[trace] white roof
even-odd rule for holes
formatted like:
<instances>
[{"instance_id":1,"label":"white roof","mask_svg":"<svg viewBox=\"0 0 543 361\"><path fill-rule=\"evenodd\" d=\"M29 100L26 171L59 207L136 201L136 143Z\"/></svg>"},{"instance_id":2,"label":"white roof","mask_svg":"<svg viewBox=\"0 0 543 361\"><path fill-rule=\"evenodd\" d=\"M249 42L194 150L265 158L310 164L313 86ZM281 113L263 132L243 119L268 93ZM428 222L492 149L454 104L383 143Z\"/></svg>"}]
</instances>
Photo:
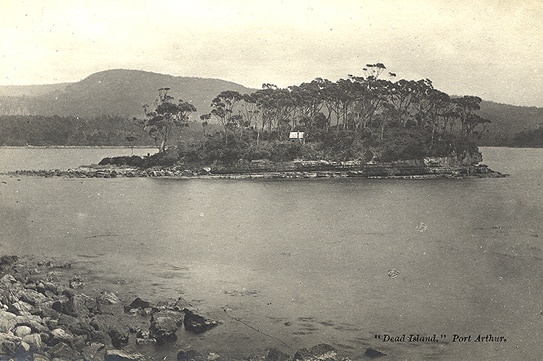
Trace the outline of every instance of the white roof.
<instances>
[{"instance_id":1,"label":"white roof","mask_svg":"<svg viewBox=\"0 0 543 361\"><path fill-rule=\"evenodd\" d=\"M290 132L289 135L289 139L299 139L304 138L304 132Z\"/></svg>"}]
</instances>

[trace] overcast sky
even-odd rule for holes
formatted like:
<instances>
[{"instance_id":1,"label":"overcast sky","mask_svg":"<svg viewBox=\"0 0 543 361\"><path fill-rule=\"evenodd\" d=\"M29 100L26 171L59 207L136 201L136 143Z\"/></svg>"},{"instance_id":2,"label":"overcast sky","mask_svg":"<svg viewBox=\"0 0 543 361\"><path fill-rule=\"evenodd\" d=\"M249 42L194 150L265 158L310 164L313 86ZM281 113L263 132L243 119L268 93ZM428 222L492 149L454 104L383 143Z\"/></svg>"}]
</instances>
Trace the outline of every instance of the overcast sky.
<instances>
[{"instance_id":1,"label":"overcast sky","mask_svg":"<svg viewBox=\"0 0 543 361\"><path fill-rule=\"evenodd\" d=\"M95 72L115 68L138 69L174 75L219 78L258 88L265 82L284 87L321 77L334 81L349 74L362 75L365 64L380 62L400 78L413 79L430 78L436 88L453 95L477 95L485 99L511 104L543 106L543 2L538 0L411 0L402 1L328 0L299 1L293 0L200 0L196 1L134 0L99 0L85 1L63 0L0 0L0 85L41 84L78 81Z\"/></svg>"}]
</instances>

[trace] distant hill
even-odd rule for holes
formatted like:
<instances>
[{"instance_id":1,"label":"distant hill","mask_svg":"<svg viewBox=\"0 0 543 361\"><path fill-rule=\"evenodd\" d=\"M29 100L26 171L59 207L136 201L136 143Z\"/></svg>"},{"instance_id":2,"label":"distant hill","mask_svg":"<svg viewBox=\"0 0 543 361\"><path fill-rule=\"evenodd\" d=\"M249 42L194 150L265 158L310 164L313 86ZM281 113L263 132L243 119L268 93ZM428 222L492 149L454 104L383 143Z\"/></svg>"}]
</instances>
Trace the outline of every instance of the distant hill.
<instances>
[{"instance_id":1,"label":"distant hill","mask_svg":"<svg viewBox=\"0 0 543 361\"><path fill-rule=\"evenodd\" d=\"M543 126L543 108L534 107L516 106L497 103L489 101L482 101L481 108L478 114L485 118L491 120L492 123L487 127L488 131L478 142L479 145L511 145L514 137L517 133L537 129Z\"/></svg>"},{"instance_id":2,"label":"distant hill","mask_svg":"<svg viewBox=\"0 0 543 361\"><path fill-rule=\"evenodd\" d=\"M180 77L143 71L118 69L104 71L93 74L78 82L61 84L28 86L0 86L0 115L51 115L91 117L105 115L128 117L143 117L142 105L147 104L152 105L157 95L157 89L164 87L171 88L170 94L176 99L182 99L193 104L197 109L199 114L209 112L211 100L223 90L235 90L241 93L250 93L254 90L235 83L217 79L190 77Z\"/></svg>"}]
</instances>

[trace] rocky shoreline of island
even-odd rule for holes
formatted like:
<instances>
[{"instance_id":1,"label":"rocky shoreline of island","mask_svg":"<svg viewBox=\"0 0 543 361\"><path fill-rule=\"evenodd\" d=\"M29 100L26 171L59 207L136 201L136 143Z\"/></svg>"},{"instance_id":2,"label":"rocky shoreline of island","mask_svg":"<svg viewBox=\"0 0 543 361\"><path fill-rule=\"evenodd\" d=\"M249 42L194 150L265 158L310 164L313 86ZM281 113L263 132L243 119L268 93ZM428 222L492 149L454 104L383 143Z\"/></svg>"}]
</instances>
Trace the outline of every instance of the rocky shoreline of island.
<instances>
[{"instance_id":1,"label":"rocky shoreline of island","mask_svg":"<svg viewBox=\"0 0 543 361\"><path fill-rule=\"evenodd\" d=\"M208 166L185 164L179 164L171 166L137 167L117 161L117 158L105 158L99 164L64 170L19 170L7 173L7 175L73 178L151 178L166 177L171 178L236 179L302 179L325 178L362 178L421 179L437 179L441 178L450 179L473 178L500 178L508 176L493 170L481 163L461 160L455 157L434 157L429 158L381 163L369 163L358 161L304 161L274 162L263 160L246 161L228 165L220 164L215 164Z\"/></svg>"},{"instance_id":2,"label":"rocky shoreline of island","mask_svg":"<svg viewBox=\"0 0 543 361\"><path fill-rule=\"evenodd\" d=\"M290 355L277 348L272 348L253 355L237 357L210 352L202 352L189 348L178 349L177 341L186 332L199 335L221 326L224 321L209 319L183 298L152 302L136 297L130 300L125 300L115 292L86 287L85 280L78 275L71 263L52 260L38 260L34 258L2 255L0 259L0 360L31 360L36 361L69 360L146 361L164 359L164 349L169 348L178 361L202 361L206 360L225 361L245 360L280 361L306 361L310 360L349 361L348 357L343 356L333 347L327 344L320 344L310 348L301 348ZM366 354L369 358L385 355L377 350L368 347Z\"/></svg>"}]
</instances>

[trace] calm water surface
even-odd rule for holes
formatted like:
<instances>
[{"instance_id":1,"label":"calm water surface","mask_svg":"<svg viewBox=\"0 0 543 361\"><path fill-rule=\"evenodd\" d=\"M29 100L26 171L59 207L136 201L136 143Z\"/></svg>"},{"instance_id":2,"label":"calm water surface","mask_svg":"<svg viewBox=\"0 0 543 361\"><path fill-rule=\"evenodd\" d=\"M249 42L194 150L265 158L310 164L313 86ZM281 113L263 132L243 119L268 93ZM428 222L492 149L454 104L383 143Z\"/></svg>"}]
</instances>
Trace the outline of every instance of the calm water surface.
<instances>
[{"instance_id":1,"label":"calm water surface","mask_svg":"<svg viewBox=\"0 0 543 361\"><path fill-rule=\"evenodd\" d=\"M88 270L87 282L122 291L128 301L137 295L151 300L183 296L209 316L224 320L224 324L200 337L186 336L178 341L178 346L218 352L232 356L244 356L273 346L288 352L325 342L360 360L368 346L387 353L391 359L480 360L525 360L542 358L543 302L543 188L543 149L483 148L484 163L511 176L503 179L429 180L369 180L365 179L260 181L144 179L61 179L0 176L1 252L67 258L76 264L75 270ZM385 334L438 335L439 343L385 343L374 337ZM15 164L20 169L36 168L25 163L26 155L17 160L0 148L0 164ZM478 334L507 337L505 343L474 343ZM224 315L223 307L231 315L264 332L259 333ZM452 342L453 335L472 336L472 343ZM80 150L70 149L71 159L80 164L98 162L77 161ZM55 159L52 151L47 164Z\"/></svg>"},{"instance_id":2,"label":"calm water surface","mask_svg":"<svg viewBox=\"0 0 543 361\"><path fill-rule=\"evenodd\" d=\"M83 165L98 164L104 157L137 155L142 156L156 153L156 148L136 148L132 149L128 148L91 147L87 148L56 148L34 147L0 147L0 172L5 172L23 169L28 170L55 169L64 169L75 168Z\"/></svg>"}]
</instances>

